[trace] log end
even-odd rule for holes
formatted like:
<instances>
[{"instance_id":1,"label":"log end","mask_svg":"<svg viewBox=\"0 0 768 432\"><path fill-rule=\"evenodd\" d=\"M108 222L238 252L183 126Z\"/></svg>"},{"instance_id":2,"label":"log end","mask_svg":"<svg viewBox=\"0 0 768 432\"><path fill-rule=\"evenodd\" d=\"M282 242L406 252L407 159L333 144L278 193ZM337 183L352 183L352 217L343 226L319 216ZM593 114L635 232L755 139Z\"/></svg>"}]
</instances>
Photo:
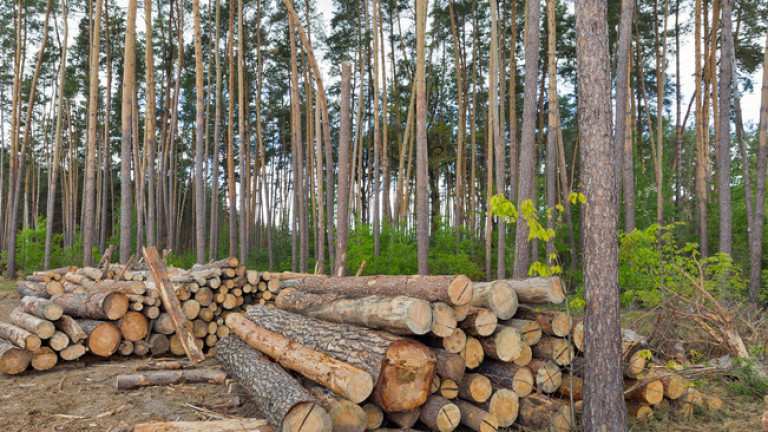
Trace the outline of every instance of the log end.
<instances>
[{"instance_id":1,"label":"log end","mask_svg":"<svg viewBox=\"0 0 768 432\"><path fill-rule=\"evenodd\" d=\"M516 314L518 307L518 299L517 292L509 284L504 281L495 281L489 294L488 300L488 304L499 319L504 320L510 319ZM496 282L501 282L497 284Z\"/></svg>"},{"instance_id":2,"label":"log end","mask_svg":"<svg viewBox=\"0 0 768 432\"><path fill-rule=\"evenodd\" d=\"M421 300L410 302L406 315L407 316L406 325L415 335L422 335L428 333L433 327L435 320L432 307L429 302Z\"/></svg>"},{"instance_id":3,"label":"log end","mask_svg":"<svg viewBox=\"0 0 768 432\"><path fill-rule=\"evenodd\" d=\"M108 320L116 320L121 318L128 310L130 305L128 299L124 294L117 292L112 292L104 300L103 304L104 312Z\"/></svg>"},{"instance_id":4,"label":"log end","mask_svg":"<svg viewBox=\"0 0 768 432\"><path fill-rule=\"evenodd\" d=\"M359 373L352 375L346 384L346 392L345 396L349 398L353 403L358 404L367 399L371 394L373 390L373 381L372 377L368 372L360 371Z\"/></svg>"},{"instance_id":5,"label":"log end","mask_svg":"<svg viewBox=\"0 0 768 432\"><path fill-rule=\"evenodd\" d=\"M363 432L366 428L368 419L365 411L360 406L349 401L341 401L335 404L327 411L332 420L332 428L333 432Z\"/></svg>"},{"instance_id":6,"label":"log end","mask_svg":"<svg viewBox=\"0 0 768 432\"><path fill-rule=\"evenodd\" d=\"M565 296L564 291L562 287L562 280L557 276L549 278L548 290L548 294L549 300L552 304L557 304L561 303L565 300Z\"/></svg>"},{"instance_id":7,"label":"log end","mask_svg":"<svg viewBox=\"0 0 768 432\"><path fill-rule=\"evenodd\" d=\"M366 430L374 430L380 428L384 420L384 415L382 410L376 405L372 403L368 403L362 406L362 408L365 413L366 417Z\"/></svg>"},{"instance_id":8,"label":"log end","mask_svg":"<svg viewBox=\"0 0 768 432\"><path fill-rule=\"evenodd\" d=\"M400 412L413 410L426 402L434 373L436 360L434 353L422 344L409 339L402 339L394 342L388 347L382 364L381 371L374 393L374 401L386 412Z\"/></svg>"},{"instance_id":9,"label":"log end","mask_svg":"<svg viewBox=\"0 0 768 432\"><path fill-rule=\"evenodd\" d=\"M460 409L454 403L448 403L441 407L436 417L436 423L438 428L438 432L451 432L459 426L461 417Z\"/></svg>"},{"instance_id":10,"label":"log end","mask_svg":"<svg viewBox=\"0 0 768 432\"><path fill-rule=\"evenodd\" d=\"M532 371L527 367L522 367L515 373L512 389L520 398L530 395L533 390L534 378Z\"/></svg>"},{"instance_id":11,"label":"log end","mask_svg":"<svg viewBox=\"0 0 768 432\"><path fill-rule=\"evenodd\" d=\"M330 432L332 425L331 419L326 411L317 404L310 402L303 402L294 406L284 418L281 427L281 432Z\"/></svg>"},{"instance_id":12,"label":"log end","mask_svg":"<svg viewBox=\"0 0 768 432\"><path fill-rule=\"evenodd\" d=\"M509 427L517 420L519 408L519 395L510 389L501 388L495 391L489 402L489 412L497 417L500 427Z\"/></svg>"},{"instance_id":13,"label":"log end","mask_svg":"<svg viewBox=\"0 0 768 432\"><path fill-rule=\"evenodd\" d=\"M521 355L521 350L522 340L519 332L515 328L503 326L505 327L499 327L492 337L494 341L495 350L499 360L507 362L512 361Z\"/></svg>"},{"instance_id":14,"label":"log end","mask_svg":"<svg viewBox=\"0 0 768 432\"><path fill-rule=\"evenodd\" d=\"M35 370L42 371L48 370L52 368L57 364L58 360L58 356L55 351L49 347L41 347L32 354L31 365Z\"/></svg>"},{"instance_id":15,"label":"log end","mask_svg":"<svg viewBox=\"0 0 768 432\"><path fill-rule=\"evenodd\" d=\"M94 328L89 335L87 341L89 350L95 355L103 357L108 357L117 352L121 339L121 334L119 329L112 323L105 322Z\"/></svg>"},{"instance_id":16,"label":"log end","mask_svg":"<svg viewBox=\"0 0 768 432\"><path fill-rule=\"evenodd\" d=\"M462 275L458 275L450 282L447 292L453 306L460 306L469 304L473 296L473 284L469 277Z\"/></svg>"},{"instance_id":17,"label":"log end","mask_svg":"<svg viewBox=\"0 0 768 432\"><path fill-rule=\"evenodd\" d=\"M122 336L125 340L133 342L143 339L149 333L149 323L145 316L139 312L128 312L123 316L118 325Z\"/></svg>"},{"instance_id":18,"label":"log end","mask_svg":"<svg viewBox=\"0 0 768 432\"><path fill-rule=\"evenodd\" d=\"M29 365L32 359L33 352L13 346L3 350L0 346L0 371L6 374L11 375L19 374L25 371Z\"/></svg>"}]
</instances>

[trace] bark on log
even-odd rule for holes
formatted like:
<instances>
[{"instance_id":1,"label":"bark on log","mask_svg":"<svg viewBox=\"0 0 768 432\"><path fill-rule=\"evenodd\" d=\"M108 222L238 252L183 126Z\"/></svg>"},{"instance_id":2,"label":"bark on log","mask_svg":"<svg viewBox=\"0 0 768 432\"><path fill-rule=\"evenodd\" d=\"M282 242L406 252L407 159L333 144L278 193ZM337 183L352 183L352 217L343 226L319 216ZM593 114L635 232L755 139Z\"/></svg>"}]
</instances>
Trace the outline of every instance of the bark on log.
<instances>
[{"instance_id":1,"label":"bark on log","mask_svg":"<svg viewBox=\"0 0 768 432\"><path fill-rule=\"evenodd\" d=\"M521 352L521 346L524 342L522 340L519 332L513 327L499 326L490 337L479 338L486 356L497 360L509 362L520 356Z\"/></svg>"},{"instance_id":2,"label":"bark on log","mask_svg":"<svg viewBox=\"0 0 768 432\"><path fill-rule=\"evenodd\" d=\"M432 335L443 338L449 337L454 333L457 328L457 321L454 308L443 302L436 302L432 304L434 320L431 330Z\"/></svg>"},{"instance_id":3,"label":"bark on log","mask_svg":"<svg viewBox=\"0 0 768 432\"><path fill-rule=\"evenodd\" d=\"M235 336L229 336L217 344L216 357L222 364L224 368L246 391L275 430L283 432L331 432L331 420L325 410L318 406L318 401L294 378L282 368Z\"/></svg>"},{"instance_id":4,"label":"bark on log","mask_svg":"<svg viewBox=\"0 0 768 432\"><path fill-rule=\"evenodd\" d=\"M496 416L500 427L509 427L517 420L519 409L519 396L512 390L504 388L497 388L494 392L490 399L485 403L480 405L481 408Z\"/></svg>"},{"instance_id":5,"label":"bark on log","mask_svg":"<svg viewBox=\"0 0 768 432\"><path fill-rule=\"evenodd\" d=\"M627 329L622 329L622 352L623 372L625 377L631 379L637 379L645 370L647 362L648 352L649 346L645 338L632 331Z\"/></svg>"},{"instance_id":6,"label":"bark on log","mask_svg":"<svg viewBox=\"0 0 768 432\"><path fill-rule=\"evenodd\" d=\"M543 332L546 334L559 337L565 337L569 335L572 326L569 318L567 314L563 312L546 310L541 310L530 308L522 305L518 310L516 318L536 321L540 326Z\"/></svg>"},{"instance_id":7,"label":"bark on log","mask_svg":"<svg viewBox=\"0 0 768 432\"><path fill-rule=\"evenodd\" d=\"M342 324L321 321L273 308L258 305L250 308L246 313L246 317L258 325L311 349L318 351L370 373L375 383L373 397L375 402L387 412L396 412L413 410L424 403L429 393L429 388L434 372L435 357L429 349L414 341L383 332Z\"/></svg>"},{"instance_id":8,"label":"bark on log","mask_svg":"<svg viewBox=\"0 0 768 432\"><path fill-rule=\"evenodd\" d=\"M531 369L510 363L489 360L484 362L478 369L477 372L482 374L488 378L494 387L501 388L511 388L519 397L524 397L531 393L534 382L533 374Z\"/></svg>"},{"instance_id":9,"label":"bark on log","mask_svg":"<svg viewBox=\"0 0 768 432\"><path fill-rule=\"evenodd\" d=\"M485 360L485 354L483 346L478 339L469 337L466 341L464 348L461 350L460 355L464 360L467 369L475 369Z\"/></svg>"},{"instance_id":10,"label":"bark on log","mask_svg":"<svg viewBox=\"0 0 768 432\"><path fill-rule=\"evenodd\" d=\"M132 374L118 375L116 379L116 388L119 390L127 390L141 387L152 386L177 385L187 383L196 383L225 384L227 373L220 369L201 368L201 369L169 370L152 372L140 374Z\"/></svg>"},{"instance_id":11,"label":"bark on log","mask_svg":"<svg viewBox=\"0 0 768 432\"><path fill-rule=\"evenodd\" d=\"M258 419L228 419L224 420L204 421L183 421L163 422L145 423L139 424L133 427L132 432L209 432L213 431L220 432L275 432L274 428L268 424L266 420Z\"/></svg>"},{"instance_id":12,"label":"bark on log","mask_svg":"<svg viewBox=\"0 0 768 432\"><path fill-rule=\"evenodd\" d=\"M167 353L170 348L170 343L169 338L165 335L156 333L151 335L149 341L150 352L155 356Z\"/></svg>"},{"instance_id":13,"label":"bark on log","mask_svg":"<svg viewBox=\"0 0 768 432\"><path fill-rule=\"evenodd\" d=\"M402 429L407 429L411 428L418 422L420 413L420 409L410 411L393 413L387 413L386 416L388 420L396 425Z\"/></svg>"},{"instance_id":14,"label":"bark on log","mask_svg":"<svg viewBox=\"0 0 768 432\"><path fill-rule=\"evenodd\" d=\"M342 397L350 400L355 403L360 403L369 397L373 389L373 380L371 374L367 372L331 357L321 352L313 350L257 325L239 314L229 314L225 321L227 326L244 341L253 348L270 357L284 367L297 372L310 379L326 387Z\"/></svg>"},{"instance_id":15,"label":"bark on log","mask_svg":"<svg viewBox=\"0 0 768 432\"><path fill-rule=\"evenodd\" d=\"M549 336L543 336L541 340L536 345L532 346L533 354L534 357L542 360L551 360L560 366L566 366L570 364L574 357L573 347L568 340Z\"/></svg>"},{"instance_id":16,"label":"bark on log","mask_svg":"<svg viewBox=\"0 0 768 432\"><path fill-rule=\"evenodd\" d=\"M129 302L126 296L121 293L108 290L97 290L79 294L71 293L66 293L58 294L52 297L51 301L62 306L65 314L75 317L100 320L116 320L123 316L128 310L129 306Z\"/></svg>"},{"instance_id":17,"label":"bark on log","mask_svg":"<svg viewBox=\"0 0 768 432\"><path fill-rule=\"evenodd\" d=\"M493 311L496 316L501 320L506 320L512 318L518 310L518 295L509 285L506 281L493 281L495 282L475 283L473 296L470 304L475 307L487 308Z\"/></svg>"},{"instance_id":18,"label":"bark on log","mask_svg":"<svg viewBox=\"0 0 768 432\"><path fill-rule=\"evenodd\" d=\"M491 397L493 390L490 380L483 375L475 373L468 374L465 374L463 378L459 383L458 391L461 398L472 403L481 404L487 401Z\"/></svg>"},{"instance_id":19,"label":"bark on log","mask_svg":"<svg viewBox=\"0 0 768 432\"><path fill-rule=\"evenodd\" d=\"M431 305L424 300L402 296L392 297L370 296L341 296L333 294L316 294L303 292L293 289L284 289L275 300L276 307L295 313L327 321L357 325L369 328L385 330L396 334L411 335L424 335L432 329L434 322L434 318Z\"/></svg>"},{"instance_id":20,"label":"bark on log","mask_svg":"<svg viewBox=\"0 0 768 432\"><path fill-rule=\"evenodd\" d=\"M431 395L425 404L421 408L419 418L431 430L439 432L451 432L459 426L461 418L461 413L457 405L442 396L435 395Z\"/></svg>"},{"instance_id":21,"label":"bark on log","mask_svg":"<svg viewBox=\"0 0 768 432\"><path fill-rule=\"evenodd\" d=\"M59 319L63 313L63 308L60 306L44 298L27 296L22 298L22 310L26 313L33 315L45 320L54 321Z\"/></svg>"},{"instance_id":22,"label":"bark on log","mask_svg":"<svg viewBox=\"0 0 768 432\"><path fill-rule=\"evenodd\" d=\"M22 309L17 307L11 313L9 317L11 323L18 327L26 330L31 333L35 334L41 338L39 339L49 339L55 331L55 326L51 322L23 312Z\"/></svg>"},{"instance_id":23,"label":"bark on log","mask_svg":"<svg viewBox=\"0 0 768 432\"><path fill-rule=\"evenodd\" d=\"M466 365L465 361L459 354L451 353L442 349L432 349L436 356L436 361L435 368L436 374L443 378L448 378L457 382L461 381L465 373Z\"/></svg>"},{"instance_id":24,"label":"bark on log","mask_svg":"<svg viewBox=\"0 0 768 432\"><path fill-rule=\"evenodd\" d=\"M693 387L688 387L685 392L680 398L673 400L671 404L678 413L679 416L686 420L690 420L693 416L697 408L700 408L704 406L704 400L701 393Z\"/></svg>"},{"instance_id":25,"label":"bark on log","mask_svg":"<svg viewBox=\"0 0 768 432\"><path fill-rule=\"evenodd\" d=\"M640 419L647 419L653 417L653 409L648 405L633 401L627 401L626 405L627 405L628 414L633 418Z\"/></svg>"},{"instance_id":26,"label":"bark on log","mask_svg":"<svg viewBox=\"0 0 768 432\"><path fill-rule=\"evenodd\" d=\"M48 345L55 351L60 351L69 346L70 340L68 336L64 333L60 331L56 331L48 341Z\"/></svg>"},{"instance_id":27,"label":"bark on log","mask_svg":"<svg viewBox=\"0 0 768 432\"><path fill-rule=\"evenodd\" d=\"M105 280L101 281L90 281L82 284L83 287L89 290L108 290L125 294L142 295L146 293L146 286L144 282L126 281Z\"/></svg>"},{"instance_id":28,"label":"bark on log","mask_svg":"<svg viewBox=\"0 0 768 432\"><path fill-rule=\"evenodd\" d=\"M44 371L52 369L57 363L59 358L55 351L49 347L41 347L34 351L32 354L31 364L32 368L38 371Z\"/></svg>"},{"instance_id":29,"label":"bark on log","mask_svg":"<svg viewBox=\"0 0 768 432\"><path fill-rule=\"evenodd\" d=\"M562 286L562 280L557 276L548 278L540 277L528 278L519 280L511 279L507 280L508 285L515 290L521 303L540 304L558 304L564 301L565 295Z\"/></svg>"},{"instance_id":30,"label":"bark on log","mask_svg":"<svg viewBox=\"0 0 768 432\"><path fill-rule=\"evenodd\" d=\"M123 356L128 356L133 354L134 346L133 342L124 339L120 342L117 353Z\"/></svg>"},{"instance_id":31,"label":"bark on log","mask_svg":"<svg viewBox=\"0 0 768 432\"><path fill-rule=\"evenodd\" d=\"M237 257L231 257L201 265L195 265L192 270L196 272L200 270L217 269L235 268L239 265L239 261Z\"/></svg>"},{"instance_id":32,"label":"bark on log","mask_svg":"<svg viewBox=\"0 0 768 432\"><path fill-rule=\"evenodd\" d=\"M345 295L360 295L364 296L375 295L392 297L401 295L423 299L432 302L439 301L458 306L467 304L471 301L473 294L473 285L471 280L464 275L450 276L392 276L378 275L380 276L342 277L309 276L282 281L281 288L292 287L302 291L320 294L327 293L333 293Z\"/></svg>"},{"instance_id":33,"label":"bark on log","mask_svg":"<svg viewBox=\"0 0 768 432\"><path fill-rule=\"evenodd\" d=\"M477 432L496 432L499 426L497 418L492 414L468 402L459 399L455 401L460 411L461 417L461 424Z\"/></svg>"},{"instance_id":34,"label":"bark on log","mask_svg":"<svg viewBox=\"0 0 768 432\"><path fill-rule=\"evenodd\" d=\"M373 403L366 403L362 407L366 415L367 423L366 430L375 430L381 427L383 423L384 419L384 414L380 407L379 407Z\"/></svg>"},{"instance_id":35,"label":"bark on log","mask_svg":"<svg viewBox=\"0 0 768 432\"><path fill-rule=\"evenodd\" d=\"M75 344L71 344L63 350L59 352L59 356L66 361L73 361L83 356L87 351L85 346L79 342Z\"/></svg>"},{"instance_id":36,"label":"bark on log","mask_svg":"<svg viewBox=\"0 0 768 432\"><path fill-rule=\"evenodd\" d=\"M465 331L469 335L479 337L491 336L498 326L498 319L495 313L489 309L476 307L472 307L468 312L467 317L459 323L459 327Z\"/></svg>"},{"instance_id":37,"label":"bark on log","mask_svg":"<svg viewBox=\"0 0 768 432\"><path fill-rule=\"evenodd\" d=\"M9 323L4 322L0 322L0 338L8 341L23 349L33 351L41 347L41 340L39 336L25 329Z\"/></svg>"},{"instance_id":38,"label":"bark on log","mask_svg":"<svg viewBox=\"0 0 768 432\"><path fill-rule=\"evenodd\" d=\"M35 297L44 298L46 299L50 297L46 290L46 284L41 282L36 282L20 280L16 282L16 289L18 294L23 297L28 296Z\"/></svg>"},{"instance_id":39,"label":"bark on log","mask_svg":"<svg viewBox=\"0 0 768 432\"><path fill-rule=\"evenodd\" d=\"M545 360L533 359L528 367L534 375L535 379L536 388L543 393L554 393L561 387L563 377L562 373L556 363L550 360Z\"/></svg>"},{"instance_id":40,"label":"bark on log","mask_svg":"<svg viewBox=\"0 0 768 432\"><path fill-rule=\"evenodd\" d=\"M128 312L119 320L117 324L123 339L133 342L144 339L149 332L149 323L144 315L138 312Z\"/></svg>"},{"instance_id":41,"label":"bark on log","mask_svg":"<svg viewBox=\"0 0 768 432\"><path fill-rule=\"evenodd\" d=\"M9 375L15 375L24 372L29 365L32 359L32 352L16 346L12 343L3 339L0 339L0 371Z\"/></svg>"},{"instance_id":42,"label":"bark on log","mask_svg":"<svg viewBox=\"0 0 768 432\"><path fill-rule=\"evenodd\" d=\"M83 330L88 336L86 343L89 350L95 355L103 357L108 357L117 352L121 339L120 330L113 323L93 320L79 320L78 323Z\"/></svg>"},{"instance_id":43,"label":"bark on log","mask_svg":"<svg viewBox=\"0 0 768 432\"><path fill-rule=\"evenodd\" d=\"M67 335L72 343L78 343L84 341L87 337L87 333L83 330L75 319L68 315L62 315L58 320L54 322L55 328Z\"/></svg>"},{"instance_id":44,"label":"bark on log","mask_svg":"<svg viewBox=\"0 0 768 432\"><path fill-rule=\"evenodd\" d=\"M658 380L625 380L624 386L625 388L625 398L652 405L657 405L664 399L664 388L662 382Z\"/></svg>"},{"instance_id":45,"label":"bark on log","mask_svg":"<svg viewBox=\"0 0 768 432\"><path fill-rule=\"evenodd\" d=\"M540 325L536 321L520 319L509 319L511 320L501 321L499 324L517 329L520 334L522 339L527 345L532 346L538 343L542 336L542 330Z\"/></svg>"},{"instance_id":46,"label":"bark on log","mask_svg":"<svg viewBox=\"0 0 768 432\"><path fill-rule=\"evenodd\" d=\"M564 372L562 375L561 383L556 393L564 399L570 399L572 395L574 401L578 401L583 399L583 380L578 377Z\"/></svg>"},{"instance_id":47,"label":"bark on log","mask_svg":"<svg viewBox=\"0 0 768 432\"><path fill-rule=\"evenodd\" d=\"M534 393L520 399L520 405L518 418L518 422L522 425L537 431L566 432L570 432L572 426L570 408L561 402L537 393Z\"/></svg>"},{"instance_id":48,"label":"bark on log","mask_svg":"<svg viewBox=\"0 0 768 432\"><path fill-rule=\"evenodd\" d=\"M365 411L358 405L346 399L341 398L328 389L309 380L303 378L302 383L307 390L317 399L320 406L327 411L331 419L333 432L361 432L365 431L368 423L368 419Z\"/></svg>"},{"instance_id":49,"label":"bark on log","mask_svg":"<svg viewBox=\"0 0 768 432\"><path fill-rule=\"evenodd\" d=\"M91 267L84 267L77 270L76 274L86 276L92 280L97 281L103 278L103 271L97 268Z\"/></svg>"}]
</instances>

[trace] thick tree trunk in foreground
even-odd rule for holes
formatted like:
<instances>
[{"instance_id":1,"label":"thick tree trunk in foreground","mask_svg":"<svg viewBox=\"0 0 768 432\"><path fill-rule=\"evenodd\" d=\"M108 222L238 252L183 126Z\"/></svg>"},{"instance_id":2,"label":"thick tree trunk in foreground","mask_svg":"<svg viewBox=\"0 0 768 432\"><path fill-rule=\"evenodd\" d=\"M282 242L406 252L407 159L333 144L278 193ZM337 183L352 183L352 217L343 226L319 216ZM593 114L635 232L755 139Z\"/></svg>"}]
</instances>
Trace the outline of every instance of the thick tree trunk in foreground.
<instances>
[{"instance_id":1,"label":"thick tree trunk in foreground","mask_svg":"<svg viewBox=\"0 0 768 432\"><path fill-rule=\"evenodd\" d=\"M331 432L331 421L326 411L319 407L316 399L294 378L281 367L271 361L234 335L224 339L217 344L216 357L221 362L228 374L237 380L250 396L259 409L275 429L286 432Z\"/></svg>"},{"instance_id":2,"label":"thick tree trunk in foreground","mask_svg":"<svg viewBox=\"0 0 768 432\"><path fill-rule=\"evenodd\" d=\"M383 332L341 324L330 323L263 306L254 306L246 313L246 317L258 325L311 349L322 352L334 358L371 373L375 383L373 398L381 408L389 412L409 411L414 409L425 402L434 372L435 357L426 347L413 341Z\"/></svg>"}]
</instances>

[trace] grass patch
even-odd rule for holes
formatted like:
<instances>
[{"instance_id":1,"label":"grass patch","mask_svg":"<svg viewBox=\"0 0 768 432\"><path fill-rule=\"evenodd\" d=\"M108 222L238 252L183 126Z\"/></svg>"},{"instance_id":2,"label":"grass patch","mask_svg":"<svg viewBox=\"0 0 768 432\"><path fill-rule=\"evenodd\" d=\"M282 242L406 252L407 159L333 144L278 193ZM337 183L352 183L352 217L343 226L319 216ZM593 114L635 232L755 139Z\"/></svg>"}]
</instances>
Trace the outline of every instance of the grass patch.
<instances>
[{"instance_id":1,"label":"grass patch","mask_svg":"<svg viewBox=\"0 0 768 432\"><path fill-rule=\"evenodd\" d=\"M11 281L4 280L0 280L0 293L15 293L16 291L16 287L15 282Z\"/></svg>"}]
</instances>

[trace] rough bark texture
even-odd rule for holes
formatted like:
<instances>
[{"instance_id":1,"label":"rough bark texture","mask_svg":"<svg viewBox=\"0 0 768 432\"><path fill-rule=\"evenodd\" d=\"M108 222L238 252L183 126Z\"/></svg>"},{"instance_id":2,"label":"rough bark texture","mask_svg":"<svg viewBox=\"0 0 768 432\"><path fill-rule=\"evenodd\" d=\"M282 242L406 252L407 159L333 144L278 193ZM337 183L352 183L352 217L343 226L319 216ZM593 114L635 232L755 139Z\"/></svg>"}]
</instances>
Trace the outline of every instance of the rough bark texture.
<instances>
[{"instance_id":1,"label":"rough bark texture","mask_svg":"<svg viewBox=\"0 0 768 432\"><path fill-rule=\"evenodd\" d=\"M461 417L461 424L476 432L496 432L498 429L498 419L493 415L464 400L457 400L456 403L460 411Z\"/></svg>"},{"instance_id":2,"label":"rough bark texture","mask_svg":"<svg viewBox=\"0 0 768 432\"><path fill-rule=\"evenodd\" d=\"M320 406L328 412L332 422L332 430L335 432L363 432L366 428L368 424L368 418L364 409L358 405L346 399L341 398L323 386L314 383L308 380L301 380L304 387L317 399Z\"/></svg>"},{"instance_id":3,"label":"rough bark texture","mask_svg":"<svg viewBox=\"0 0 768 432\"><path fill-rule=\"evenodd\" d=\"M305 432L315 431L331 432L331 421L326 412L318 406L318 402L300 383L281 367L270 361L256 350L250 347L236 336L229 336L217 344L216 357L222 364L227 373L239 382L272 426L278 431Z\"/></svg>"},{"instance_id":4,"label":"rough bark texture","mask_svg":"<svg viewBox=\"0 0 768 432\"><path fill-rule=\"evenodd\" d=\"M533 373L528 367L522 367L515 364L490 360L484 362L477 370L477 372L487 377L495 387L510 388L520 397L524 397L531 393L534 382Z\"/></svg>"},{"instance_id":5,"label":"rough bark texture","mask_svg":"<svg viewBox=\"0 0 768 432\"><path fill-rule=\"evenodd\" d=\"M557 304L561 303L565 300L565 296L562 285L562 280L556 276L546 278L542 277L536 277L520 279L510 279L506 281L510 288L512 288L516 293L520 303L537 304Z\"/></svg>"},{"instance_id":6,"label":"rough bark texture","mask_svg":"<svg viewBox=\"0 0 768 432\"><path fill-rule=\"evenodd\" d=\"M579 105L579 138L582 154L582 178L585 185L586 204L584 210L585 255L584 278L586 307L585 312L585 355L587 366L585 373L585 396L583 429L588 432L603 430L621 431L627 429L626 412L623 401L620 360L621 356L618 288L618 199L615 179L605 173L615 173L612 166L615 156L611 140L611 86L609 56L606 2L601 0L576 0L576 34Z\"/></svg>"},{"instance_id":7,"label":"rough bark texture","mask_svg":"<svg viewBox=\"0 0 768 432\"><path fill-rule=\"evenodd\" d=\"M13 375L21 373L25 371L29 365L32 359L32 352L15 346L10 342L0 339L0 371L10 375Z\"/></svg>"},{"instance_id":8,"label":"rough bark texture","mask_svg":"<svg viewBox=\"0 0 768 432\"><path fill-rule=\"evenodd\" d=\"M327 321L357 325L369 328L385 330L397 334L411 334L422 335L430 331L433 327L434 319L431 305L426 301L403 296L392 297L372 296L339 296L331 294L322 295L303 292L293 289L286 289L281 292L275 301L276 306L284 310Z\"/></svg>"},{"instance_id":9,"label":"rough bark texture","mask_svg":"<svg viewBox=\"0 0 768 432\"><path fill-rule=\"evenodd\" d=\"M60 306L46 299L35 297L24 297L22 300L22 305L21 309L26 313L36 316L42 319L53 321L57 320L63 315L63 308Z\"/></svg>"},{"instance_id":10,"label":"rough bark texture","mask_svg":"<svg viewBox=\"0 0 768 432\"><path fill-rule=\"evenodd\" d=\"M720 217L719 224L719 252L730 255L732 251L732 216L730 182L730 158L731 130L730 126L731 112L731 88L733 75L731 62L733 57L732 52L734 47L732 23L731 0L721 0L722 21L721 36L721 53L719 77L720 81L719 94L719 128L717 160L718 201ZM763 206L762 201L758 205Z\"/></svg>"},{"instance_id":11,"label":"rough bark texture","mask_svg":"<svg viewBox=\"0 0 768 432\"><path fill-rule=\"evenodd\" d=\"M460 382L464 375L466 365L464 359L459 354L451 353L442 349L432 349L436 357L435 372L442 378L448 378L458 382Z\"/></svg>"},{"instance_id":12,"label":"rough bark texture","mask_svg":"<svg viewBox=\"0 0 768 432\"><path fill-rule=\"evenodd\" d=\"M347 62L342 62L342 80L340 108L339 154L338 179L338 206L339 210L336 243L336 267L331 273L342 277L345 273L346 267L346 256L348 248L349 212L350 188L350 160L349 145L351 129L351 120L350 99L351 65Z\"/></svg>"},{"instance_id":13,"label":"rough bark texture","mask_svg":"<svg viewBox=\"0 0 768 432\"><path fill-rule=\"evenodd\" d=\"M83 341L87 338L87 335L76 320L70 316L66 315L62 315L58 320L54 322L55 327L60 331L66 334L70 339L72 343L77 343Z\"/></svg>"},{"instance_id":14,"label":"rough bark texture","mask_svg":"<svg viewBox=\"0 0 768 432\"><path fill-rule=\"evenodd\" d=\"M208 432L212 431L223 432L273 432L276 430L264 420L260 419L228 419L226 420L198 421L183 421L163 422L145 423L139 424L133 427L133 432Z\"/></svg>"},{"instance_id":15,"label":"rough bark texture","mask_svg":"<svg viewBox=\"0 0 768 432\"><path fill-rule=\"evenodd\" d=\"M38 349L41 345L41 341L39 337L23 328L4 322L0 322L0 338L4 339L23 349L31 351Z\"/></svg>"},{"instance_id":16,"label":"rough bark texture","mask_svg":"<svg viewBox=\"0 0 768 432\"><path fill-rule=\"evenodd\" d=\"M258 325L311 349L322 352L333 358L359 368L371 374L375 383L373 399L387 412L409 411L424 403L429 393L429 388L434 372L435 357L426 347L413 341L387 333L343 324L330 323L263 306L254 306L246 312L246 317Z\"/></svg>"},{"instance_id":17,"label":"rough bark texture","mask_svg":"<svg viewBox=\"0 0 768 432\"><path fill-rule=\"evenodd\" d=\"M203 369L196 369L156 371L140 374L129 374L117 376L116 385L117 390L127 390L141 387L152 386L177 385L187 383L198 383L225 384L227 373L219 369Z\"/></svg>"},{"instance_id":18,"label":"rough bark texture","mask_svg":"<svg viewBox=\"0 0 768 432\"><path fill-rule=\"evenodd\" d=\"M197 263L201 264L205 261L206 229L205 186L205 180L203 170L203 164L205 156L204 143L205 136L204 119L204 97L202 40L200 18L200 0L193 0L195 60L195 99L196 103L195 132L195 238ZM217 204L213 202L214 212Z\"/></svg>"},{"instance_id":19,"label":"rough bark texture","mask_svg":"<svg viewBox=\"0 0 768 432\"><path fill-rule=\"evenodd\" d=\"M444 432L451 432L459 426L461 417L461 413L457 405L456 405L449 400L441 396L435 395L431 395L425 404L421 408L419 419L433 431Z\"/></svg>"},{"instance_id":20,"label":"rough bark texture","mask_svg":"<svg viewBox=\"0 0 768 432\"><path fill-rule=\"evenodd\" d=\"M51 301L61 306L65 314L81 318L95 319L100 320L115 320L120 318L128 311L129 303L127 298L124 294L107 290L99 290L79 294L69 293L58 294L52 297Z\"/></svg>"},{"instance_id":21,"label":"rough bark texture","mask_svg":"<svg viewBox=\"0 0 768 432\"><path fill-rule=\"evenodd\" d=\"M120 174L121 178L120 197L120 209L130 209L132 205L131 193L132 189L131 180L131 156L132 136L138 141L138 134L132 135L133 118L133 104L138 102L133 99L134 93L133 89L136 79L136 26L137 0L130 0L128 6L125 33L124 56L125 66L123 70L121 124L121 153ZM131 254L131 240L132 228L130 211L120 211L120 261L125 264ZM134 145L138 145L137 141Z\"/></svg>"},{"instance_id":22,"label":"rough bark texture","mask_svg":"<svg viewBox=\"0 0 768 432\"><path fill-rule=\"evenodd\" d=\"M416 45L417 55L415 79L416 99L416 200L418 263L418 274L425 275L429 273L428 263L429 247L429 198L427 193L428 175L427 110L426 85L426 67L425 56L426 38L427 0L416 0Z\"/></svg>"},{"instance_id":23,"label":"rough bark texture","mask_svg":"<svg viewBox=\"0 0 768 432\"><path fill-rule=\"evenodd\" d=\"M567 405L539 394L535 393L520 399L520 404L518 422L522 425L537 431L566 432L571 430L572 425L570 411ZM612 430L626 430L624 429L609 429Z\"/></svg>"},{"instance_id":24,"label":"rough bark texture","mask_svg":"<svg viewBox=\"0 0 768 432\"><path fill-rule=\"evenodd\" d=\"M16 308L10 314L9 319L12 324L26 330L31 333L35 334L42 339L48 339L55 333L55 327L51 322L23 312L20 308Z\"/></svg>"}]
</instances>

